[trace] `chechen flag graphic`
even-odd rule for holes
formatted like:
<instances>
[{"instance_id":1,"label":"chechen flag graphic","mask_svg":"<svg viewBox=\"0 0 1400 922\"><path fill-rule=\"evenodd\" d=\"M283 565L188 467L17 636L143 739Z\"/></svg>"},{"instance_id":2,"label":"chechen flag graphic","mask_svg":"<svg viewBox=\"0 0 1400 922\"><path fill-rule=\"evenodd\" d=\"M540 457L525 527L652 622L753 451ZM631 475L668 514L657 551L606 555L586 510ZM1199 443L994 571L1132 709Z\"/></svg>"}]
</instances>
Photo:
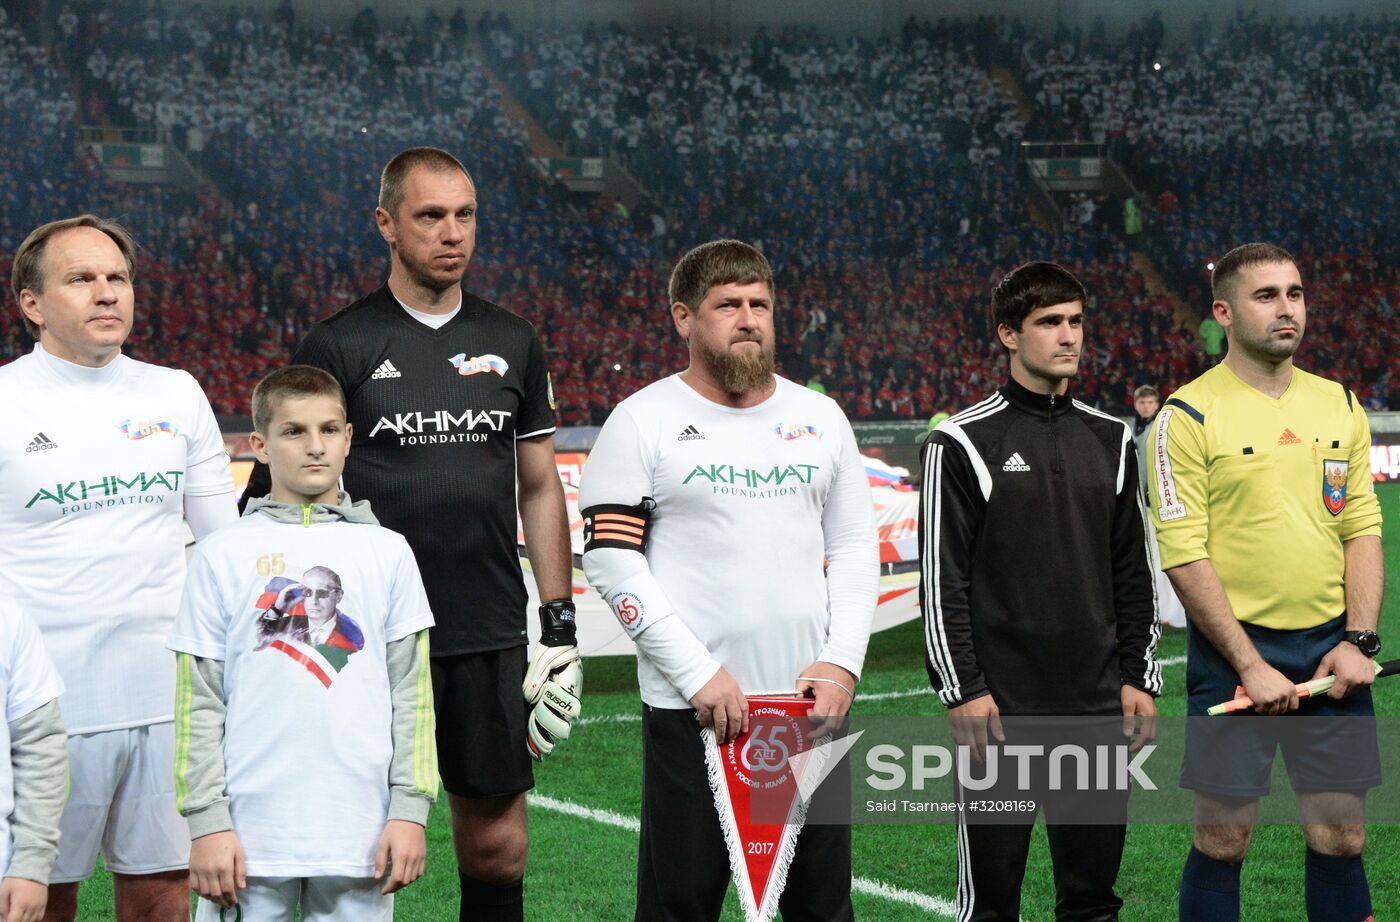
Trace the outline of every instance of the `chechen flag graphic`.
<instances>
[{"instance_id":1,"label":"chechen flag graphic","mask_svg":"<svg viewBox=\"0 0 1400 922\"><path fill-rule=\"evenodd\" d=\"M325 687L329 688L333 681L332 677L337 670L314 648L299 642L279 639L271 642L268 647L280 651L299 663Z\"/></svg>"},{"instance_id":2,"label":"chechen flag graphic","mask_svg":"<svg viewBox=\"0 0 1400 922\"><path fill-rule=\"evenodd\" d=\"M860 734L848 736L835 743L810 737L808 716L814 700L795 696L749 696L750 730L732 742L721 746L711 728L702 729L708 775L734 878L746 922L769 922L775 917L812 794L830 770ZM758 822L776 816L786 816L786 822Z\"/></svg>"}]
</instances>

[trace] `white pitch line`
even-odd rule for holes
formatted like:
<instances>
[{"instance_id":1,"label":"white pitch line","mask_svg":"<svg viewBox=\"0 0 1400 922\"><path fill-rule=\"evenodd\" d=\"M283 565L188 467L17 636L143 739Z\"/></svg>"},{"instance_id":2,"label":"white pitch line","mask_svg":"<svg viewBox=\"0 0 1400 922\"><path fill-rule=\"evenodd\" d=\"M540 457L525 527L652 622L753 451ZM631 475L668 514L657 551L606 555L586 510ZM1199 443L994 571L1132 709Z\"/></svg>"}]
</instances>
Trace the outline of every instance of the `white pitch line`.
<instances>
[{"instance_id":1,"label":"white pitch line","mask_svg":"<svg viewBox=\"0 0 1400 922\"><path fill-rule=\"evenodd\" d=\"M883 882L860 877L852 877L852 891L910 905L941 917L955 918L957 906L952 902L946 899L900 888Z\"/></svg>"},{"instance_id":2,"label":"white pitch line","mask_svg":"<svg viewBox=\"0 0 1400 922\"><path fill-rule=\"evenodd\" d=\"M641 715L637 713L603 715L581 718L575 722L574 726L583 726L597 724L616 724L637 722L641 721Z\"/></svg>"},{"instance_id":3,"label":"white pitch line","mask_svg":"<svg viewBox=\"0 0 1400 922\"><path fill-rule=\"evenodd\" d=\"M904 889L879 881L861 877L852 877L852 890L863 894L906 904L945 918L953 918L957 912L954 903L946 899ZM587 807L568 801L534 793L527 795L527 801L531 806L597 822L638 833L640 826L638 819L607 810Z\"/></svg>"},{"instance_id":4,"label":"white pitch line","mask_svg":"<svg viewBox=\"0 0 1400 922\"><path fill-rule=\"evenodd\" d=\"M627 713L625 714L601 715L590 717L584 717L575 722L575 726L582 726L600 724L614 724L631 723L640 721L641 715L637 713ZM917 688L900 691L858 695L855 701L860 702L889 700L933 694L930 688Z\"/></svg>"},{"instance_id":5,"label":"white pitch line","mask_svg":"<svg viewBox=\"0 0 1400 922\"><path fill-rule=\"evenodd\" d=\"M934 694L930 688L916 688L892 692L861 694L856 697L856 702L873 702L923 696ZM575 726L582 726L602 724L622 724L640 722L641 716L638 712L584 717L575 722ZM1183 655L1160 660L1159 665L1166 667L1186 664L1187 658Z\"/></svg>"},{"instance_id":6,"label":"white pitch line","mask_svg":"<svg viewBox=\"0 0 1400 922\"><path fill-rule=\"evenodd\" d=\"M640 824L638 819L607 810L586 807L572 802L558 799L544 795L531 793L527 797L527 801L530 805L576 817L595 821L634 832L639 832Z\"/></svg>"},{"instance_id":7,"label":"white pitch line","mask_svg":"<svg viewBox=\"0 0 1400 922\"><path fill-rule=\"evenodd\" d=\"M1163 667L1181 665L1187 663L1187 657L1184 655L1164 659L1159 661L1159 665Z\"/></svg>"},{"instance_id":8,"label":"white pitch line","mask_svg":"<svg viewBox=\"0 0 1400 922\"><path fill-rule=\"evenodd\" d=\"M855 701L860 702L889 700L934 694L931 688L925 687L892 692L857 695Z\"/></svg>"}]
</instances>

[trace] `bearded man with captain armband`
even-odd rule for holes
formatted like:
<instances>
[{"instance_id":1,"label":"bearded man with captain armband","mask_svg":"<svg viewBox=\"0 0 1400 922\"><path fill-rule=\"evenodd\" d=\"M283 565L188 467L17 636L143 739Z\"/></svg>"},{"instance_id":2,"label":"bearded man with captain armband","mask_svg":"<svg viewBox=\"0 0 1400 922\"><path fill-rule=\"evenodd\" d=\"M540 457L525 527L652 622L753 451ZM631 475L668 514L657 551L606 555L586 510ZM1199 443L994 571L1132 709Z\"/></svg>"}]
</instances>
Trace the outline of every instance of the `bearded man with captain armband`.
<instances>
[{"instance_id":1,"label":"bearded man with captain armband","mask_svg":"<svg viewBox=\"0 0 1400 922\"><path fill-rule=\"evenodd\" d=\"M584 570L636 644L643 711L643 796L636 919L718 919L729 875L728 853L715 813L698 724L711 727L722 744L748 730L747 694L799 693L813 697L812 717L841 718L850 708L865 652L878 591L878 549L870 489L850 425L834 401L774 374L773 272L764 256L748 244L725 240L702 245L681 258L669 283L673 324L689 348L689 368L633 394L615 409L593 447L579 493L585 524ZM784 919L850 919L850 827L813 825L801 834L780 905Z\"/></svg>"}]
</instances>

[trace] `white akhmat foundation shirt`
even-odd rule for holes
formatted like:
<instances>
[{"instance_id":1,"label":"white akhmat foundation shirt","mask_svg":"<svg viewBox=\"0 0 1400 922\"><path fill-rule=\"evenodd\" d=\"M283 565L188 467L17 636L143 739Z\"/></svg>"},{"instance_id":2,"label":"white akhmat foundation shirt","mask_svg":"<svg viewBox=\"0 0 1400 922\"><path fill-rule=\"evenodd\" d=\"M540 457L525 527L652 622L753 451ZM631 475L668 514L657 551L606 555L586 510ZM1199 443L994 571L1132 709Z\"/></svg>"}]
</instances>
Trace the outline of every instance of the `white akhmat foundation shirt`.
<instances>
[{"instance_id":1,"label":"white akhmat foundation shirt","mask_svg":"<svg viewBox=\"0 0 1400 922\"><path fill-rule=\"evenodd\" d=\"M183 498L231 491L231 474L220 431L205 395L189 373L119 357L100 369L87 368L56 358L38 346L0 371L0 531L0 574L15 586L18 599L34 619L67 690L60 702L69 734L137 726L173 719L174 658L165 645L179 602L185 570Z\"/></svg>"},{"instance_id":2,"label":"white akhmat foundation shirt","mask_svg":"<svg viewBox=\"0 0 1400 922\"><path fill-rule=\"evenodd\" d=\"M685 675L667 676L647 654L645 632L639 641L638 671L642 698L650 706L688 708L687 697L722 665L748 694L791 693L801 670L820 658L860 674L878 589L878 548L868 479L849 423L833 400L780 377L773 395L753 408L731 409L703 398L676 375L650 385L623 401L612 413L589 457L580 492L580 507L602 504L636 505L645 496L656 501L645 560L681 622L702 646L686 656Z\"/></svg>"}]
</instances>

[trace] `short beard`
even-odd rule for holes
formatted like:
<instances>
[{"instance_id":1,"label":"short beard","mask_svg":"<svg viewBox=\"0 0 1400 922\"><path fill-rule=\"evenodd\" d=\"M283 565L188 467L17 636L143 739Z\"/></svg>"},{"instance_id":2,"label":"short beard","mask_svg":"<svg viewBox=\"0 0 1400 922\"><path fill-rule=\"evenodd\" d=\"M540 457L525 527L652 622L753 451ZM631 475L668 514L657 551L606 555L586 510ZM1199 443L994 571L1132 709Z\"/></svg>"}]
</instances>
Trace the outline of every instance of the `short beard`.
<instances>
[{"instance_id":1,"label":"short beard","mask_svg":"<svg viewBox=\"0 0 1400 922\"><path fill-rule=\"evenodd\" d=\"M1292 340L1275 340L1267 339L1257 345L1258 350L1264 355L1274 360L1281 361L1294 356L1301 345L1301 337L1296 337Z\"/></svg>"},{"instance_id":2,"label":"short beard","mask_svg":"<svg viewBox=\"0 0 1400 922\"><path fill-rule=\"evenodd\" d=\"M1298 334L1291 340L1273 340L1267 332L1259 339L1241 343L1244 348L1267 360L1280 363L1294 356L1302 344L1303 327L1298 324Z\"/></svg>"},{"instance_id":3,"label":"short beard","mask_svg":"<svg viewBox=\"0 0 1400 922\"><path fill-rule=\"evenodd\" d=\"M426 290L440 294L460 284L470 262L465 262L461 273L446 277L435 275L428 264L408 256L400 250L395 250L410 282Z\"/></svg>"},{"instance_id":4,"label":"short beard","mask_svg":"<svg viewBox=\"0 0 1400 922\"><path fill-rule=\"evenodd\" d=\"M726 394L737 395L759 392L766 389L772 384L775 371L775 351L772 344L763 344L757 354L752 354L746 350L740 354L728 350L712 351L705 344L697 343L699 356L712 376L716 379Z\"/></svg>"}]
</instances>

